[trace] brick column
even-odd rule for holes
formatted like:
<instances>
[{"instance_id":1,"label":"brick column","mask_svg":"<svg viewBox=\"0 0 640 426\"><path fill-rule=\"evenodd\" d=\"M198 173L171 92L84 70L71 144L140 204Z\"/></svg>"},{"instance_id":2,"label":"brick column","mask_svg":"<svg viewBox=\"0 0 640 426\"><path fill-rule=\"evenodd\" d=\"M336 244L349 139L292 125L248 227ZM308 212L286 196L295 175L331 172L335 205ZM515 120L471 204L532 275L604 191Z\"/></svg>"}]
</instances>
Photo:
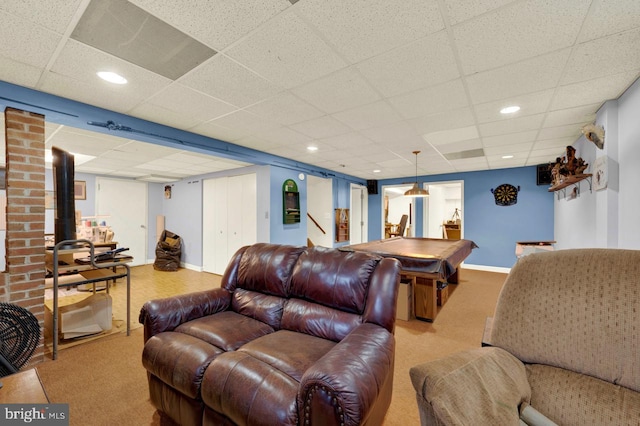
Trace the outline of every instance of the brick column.
<instances>
[{"instance_id":1,"label":"brick column","mask_svg":"<svg viewBox=\"0 0 640 426\"><path fill-rule=\"evenodd\" d=\"M6 192L7 196L6 219L6 269L0 282L0 299L26 308L34 314L40 323L41 335L40 343L34 354L30 364L41 362L44 357L43 333L44 315L44 287L45 265L44 230L45 211L44 200L45 196L44 125L44 115L8 108L5 111L6 166Z\"/></svg>"}]
</instances>

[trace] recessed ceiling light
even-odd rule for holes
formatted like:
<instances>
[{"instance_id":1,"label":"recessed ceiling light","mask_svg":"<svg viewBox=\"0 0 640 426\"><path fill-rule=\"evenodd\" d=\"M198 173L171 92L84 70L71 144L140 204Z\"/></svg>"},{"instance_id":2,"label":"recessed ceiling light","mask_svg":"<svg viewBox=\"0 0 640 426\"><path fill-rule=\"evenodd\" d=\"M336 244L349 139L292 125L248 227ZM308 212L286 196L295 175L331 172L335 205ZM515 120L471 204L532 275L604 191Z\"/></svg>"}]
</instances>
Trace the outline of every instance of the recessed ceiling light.
<instances>
[{"instance_id":1,"label":"recessed ceiling light","mask_svg":"<svg viewBox=\"0 0 640 426\"><path fill-rule=\"evenodd\" d=\"M373 170L373 173L379 173L382 171L380 169L377 169Z\"/></svg>"},{"instance_id":2,"label":"recessed ceiling light","mask_svg":"<svg viewBox=\"0 0 640 426\"><path fill-rule=\"evenodd\" d=\"M318 147L314 146L309 146L308 145L307 150L312 151L317 151L318 149Z\"/></svg>"},{"instance_id":3,"label":"recessed ceiling light","mask_svg":"<svg viewBox=\"0 0 640 426\"><path fill-rule=\"evenodd\" d=\"M116 73L108 71L99 71L101 72L97 72L97 75L104 80L115 84L125 84L127 83L127 79L123 77Z\"/></svg>"},{"instance_id":4,"label":"recessed ceiling light","mask_svg":"<svg viewBox=\"0 0 640 426\"><path fill-rule=\"evenodd\" d=\"M514 157L513 155L504 155L503 154L502 159L510 159Z\"/></svg>"},{"instance_id":5,"label":"recessed ceiling light","mask_svg":"<svg viewBox=\"0 0 640 426\"><path fill-rule=\"evenodd\" d=\"M516 112L520 110L520 108L521 107L513 105L515 106L509 106L501 109L500 112L500 113L505 114L511 114Z\"/></svg>"}]
</instances>

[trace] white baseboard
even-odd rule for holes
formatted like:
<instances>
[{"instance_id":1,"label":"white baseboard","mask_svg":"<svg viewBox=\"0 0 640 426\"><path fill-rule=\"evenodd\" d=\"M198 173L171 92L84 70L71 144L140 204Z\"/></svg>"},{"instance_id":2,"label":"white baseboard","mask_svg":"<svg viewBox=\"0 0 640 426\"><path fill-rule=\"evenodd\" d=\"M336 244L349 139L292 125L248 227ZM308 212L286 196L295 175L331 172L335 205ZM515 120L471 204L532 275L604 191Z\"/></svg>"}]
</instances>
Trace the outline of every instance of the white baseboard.
<instances>
[{"instance_id":1,"label":"white baseboard","mask_svg":"<svg viewBox=\"0 0 640 426\"><path fill-rule=\"evenodd\" d=\"M181 262L181 267L191 270L199 272L203 272L203 268L200 266L189 264L187 264L183 262Z\"/></svg>"},{"instance_id":2,"label":"white baseboard","mask_svg":"<svg viewBox=\"0 0 640 426\"><path fill-rule=\"evenodd\" d=\"M473 265L464 263L462 266L463 269L468 269L484 271L491 272L503 273L508 274L511 270L511 268L501 267L488 266L482 265Z\"/></svg>"}]
</instances>

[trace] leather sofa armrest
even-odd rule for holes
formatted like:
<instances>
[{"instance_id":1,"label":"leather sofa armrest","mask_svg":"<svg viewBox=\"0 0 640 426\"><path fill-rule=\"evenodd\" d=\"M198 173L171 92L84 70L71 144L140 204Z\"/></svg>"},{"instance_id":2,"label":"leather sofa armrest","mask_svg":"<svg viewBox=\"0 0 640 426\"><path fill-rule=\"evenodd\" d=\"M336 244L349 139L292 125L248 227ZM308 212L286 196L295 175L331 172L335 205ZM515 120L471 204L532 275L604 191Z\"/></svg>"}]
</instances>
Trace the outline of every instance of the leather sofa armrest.
<instances>
[{"instance_id":1,"label":"leather sofa armrest","mask_svg":"<svg viewBox=\"0 0 640 426\"><path fill-rule=\"evenodd\" d=\"M180 295L168 298L151 300L146 302L141 309L139 317L139 322L144 325L144 339L145 343L151 337L165 331L172 331L181 324L188 321L222 311L227 310L230 305L231 295L227 290L220 288L210 290Z\"/></svg>"},{"instance_id":2,"label":"leather sofa armrest","mask_svg":"<svg viewBox=\"0 0 640 426\"><path fill-rule=\"evenodd\" d=\"M374 405L381 400L380 395L387 391L390 400L394 363L395 339L389 331L375 324L365 323L355 329L304 373L301 380L298 398L299 416L310 422L304 424L340 425L357 425L365 423L375 410ZM382 423L382 418L373 423ZM386 412L386 406L382 413Z\"/></svg>"},{"instance_id":3,"label":"leather sofa armrest","mask_svg":"<svg viewBox=\"0 0 640 426\"><path fill-rule=\"evenodd\" d=\"M452 425L457 424L519 424L519 407L522 402L530 402L531 392L524 364L514 356L502 349L494 347L483 347L451 355L447 357L415 366L410 369L410 378L415 389L422 424Z\"/></svg>"}]
</instances>

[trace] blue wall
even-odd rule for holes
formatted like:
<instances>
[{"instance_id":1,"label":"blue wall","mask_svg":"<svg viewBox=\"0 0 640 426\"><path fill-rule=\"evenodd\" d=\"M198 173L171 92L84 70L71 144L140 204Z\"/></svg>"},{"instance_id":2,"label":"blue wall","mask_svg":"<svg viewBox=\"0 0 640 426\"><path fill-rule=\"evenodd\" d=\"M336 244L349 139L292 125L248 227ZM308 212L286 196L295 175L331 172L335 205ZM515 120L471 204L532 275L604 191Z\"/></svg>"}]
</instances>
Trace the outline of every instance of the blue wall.
<instances>
[{"instance_id":1,"label":"blue wall","mask_svg":"<svg viewBox=\"0 0 640 426\"><path fill-rule=\"evenodd\" d=\"M279 244L302 245L306 246L307 232L307 180L300 180L298 176L299 173L294 170L271 166L270 213L270 242ZM283 224L283 183L289 179L295 180L300 194L301 222L293 224Z\"/></svg>"},{"instance_id":2,"label":"blue wall","mask_svg":"<svg viewBox=\"0 0 640 426\"><path fill-rule=\"evenodd\" d=\"M434 182L460 180L464 181L463 207L464 211L464 237L475 242L478 246L466 260L466 264L511 268L516 261L515 246L517 241L554 240L554 204L553 193L548 192L548 186L536 186L536 166L527 167L463 173L425 176L419 177L419 182ZM369 235L371 240L380 238L381 230L381 217L380 213L382 194L369 196ZM504 183L519 186L518 201L515 205L506 207L496 205L491 190ZM416 201L416 236L422 236L423 213L422 200ZM406 184L406 178L380 181L380 185Z\"/></svg>"}]
</instances>

